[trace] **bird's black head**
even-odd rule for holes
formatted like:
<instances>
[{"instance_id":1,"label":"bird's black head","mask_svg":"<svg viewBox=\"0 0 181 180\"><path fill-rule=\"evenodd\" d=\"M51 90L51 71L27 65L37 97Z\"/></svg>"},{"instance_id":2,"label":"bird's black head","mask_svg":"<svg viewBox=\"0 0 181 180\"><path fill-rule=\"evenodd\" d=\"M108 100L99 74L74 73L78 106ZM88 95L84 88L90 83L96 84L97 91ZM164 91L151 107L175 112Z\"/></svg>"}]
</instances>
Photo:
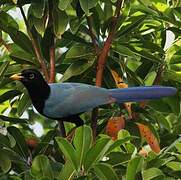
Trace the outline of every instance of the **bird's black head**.
<instances>
[{"instance_id":1,"label":"bird's black head","mask_svg":"<svg viewBox=\"0 0 181 180\"><path fill-rule=\"evenodd\" d=\"M44 79L42 75L38 70L34 69L25 69L20 73L12 75L10 78L14 80L18 80L21 81L28 91L31 98L33 100L45 99L48 98L50 92L50 88L46 81Z\"/></svg>"}]
</instances>

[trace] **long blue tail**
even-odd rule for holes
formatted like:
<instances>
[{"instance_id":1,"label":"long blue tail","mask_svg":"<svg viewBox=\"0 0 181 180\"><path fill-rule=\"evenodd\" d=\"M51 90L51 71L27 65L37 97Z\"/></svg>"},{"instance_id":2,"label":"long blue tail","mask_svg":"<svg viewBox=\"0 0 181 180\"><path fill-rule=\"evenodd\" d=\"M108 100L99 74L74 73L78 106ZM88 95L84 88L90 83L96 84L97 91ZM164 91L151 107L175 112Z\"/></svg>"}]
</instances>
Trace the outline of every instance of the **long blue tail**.
<instances>
[{"instance_id":1,"label":"long blue tail","mask_svg":"<svg viewBox=\"0 0 181 180\"><path fill-rule=\"evenodd\" d=\"M148 100L155 99L157 99L168 96L172 96L176 93L176 89L172 87L154 86L147 86L145 87L133 87L127 88L111 89L109 90L110 94L111 97L116 99L116 101L120 103L125 102L136 102Z\"/></svg>"}]
</instances>

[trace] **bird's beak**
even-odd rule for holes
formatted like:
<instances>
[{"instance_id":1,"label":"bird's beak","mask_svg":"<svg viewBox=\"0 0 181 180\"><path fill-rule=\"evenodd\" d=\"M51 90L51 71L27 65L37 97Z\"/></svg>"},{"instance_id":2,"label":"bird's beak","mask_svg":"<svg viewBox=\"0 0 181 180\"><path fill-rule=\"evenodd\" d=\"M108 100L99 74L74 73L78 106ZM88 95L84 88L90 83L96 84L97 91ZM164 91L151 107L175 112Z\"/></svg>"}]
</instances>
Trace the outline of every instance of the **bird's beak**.
<instances>
[{"instance_id":1,"label":"bird's beak","mask_svg":"<svg viewBox=\"0 0 181 180\"><path fill-rule=\"evenodd\" d=\"M15 80L22 80L24 77L20 74L22 73L17 73L19 74L15 74L11 76L10 75L10 79Z\"/></svg>"}]
</instances>

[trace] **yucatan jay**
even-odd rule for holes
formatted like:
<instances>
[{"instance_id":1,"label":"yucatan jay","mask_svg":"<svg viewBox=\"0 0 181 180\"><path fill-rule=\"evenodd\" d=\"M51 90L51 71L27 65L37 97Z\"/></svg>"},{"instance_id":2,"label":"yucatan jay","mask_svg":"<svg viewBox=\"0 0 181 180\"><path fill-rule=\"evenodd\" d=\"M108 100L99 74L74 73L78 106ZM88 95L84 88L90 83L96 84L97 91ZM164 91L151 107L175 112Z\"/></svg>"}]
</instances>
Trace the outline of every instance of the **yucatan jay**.
<instances>
[{"instance_id":1,"label":"yucatan jay","mask_svg":"<svg viewBox=\"0 0 181 180\"><path fill-rule=\"evenodd\" d=\"M86 84L78 83L57 83L47 84L40 72L34 69L27 69L18 74L9 77L14 80L20 80L27 89L33 104L37 111L41 114L49 118L58 120L63 121L71 122L76 124L77 127L83 125L83 120L78 116L82 113L90 110L100 105L108 104L117 102L117 103L145 101L146 100L156 99L167 96L171 96L176 93L176 89L172 87L155 86L145 87L135 87L119 89L107 89L94 86Z\"/></svg>"}]
</instances>

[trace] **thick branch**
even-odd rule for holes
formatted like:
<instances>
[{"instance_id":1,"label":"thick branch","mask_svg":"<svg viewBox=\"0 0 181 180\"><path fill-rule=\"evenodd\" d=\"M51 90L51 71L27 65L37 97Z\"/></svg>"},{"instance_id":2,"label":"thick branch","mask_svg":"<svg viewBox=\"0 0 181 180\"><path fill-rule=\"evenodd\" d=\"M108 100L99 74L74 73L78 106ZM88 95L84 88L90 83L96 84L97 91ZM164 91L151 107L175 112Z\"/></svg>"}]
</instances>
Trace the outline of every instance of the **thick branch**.
<instances>
[{"instance_id":1,"label":"thick branch","mask_svg":"<svg viewBox=\"0 0 181 180\"><path fill-rule=\"evenodd\" d=\"M42 70L44 74L47 81L49 80L49 76L46 64L45 63L44 59L41 54L40 49L39 49L36 41L31 32L29 24L27 20L24 12L22 6L19 7L25 23L26 25L27 31L32 43L33 47L35 51L35 53L40 64Z\"/></svg>"},{"instance_id":2,"label":"thick branch","mask_svg":"<svg viewBox=\"0 0 181 180\"><path fill-rule=\"evenodd\" d=\"M53 83L55 80L55 49L53 45L51 48L50 46L50 76L49 83Z\"/></svg>"},{"instance_id":3,"label":"thick branch","mask_svg":"<svg viewBox=\"0 0 181 180\"><path fill-rule=\"evenodd\" d=\"M8 46L10 45L6 43L2 38L1 36L0 38L0 43L6 48L8 52L11 52L12 51L10 46Z\"/></svg>"},{"instance_id":4,"label":"thick branch","mask_svg":"<svg viewBox=\"0 0 181 180\"><path fill-rule=\"evenodd\" d=\"M120 15L120 11L124 2L123 0L118 0L117 3L116 7L115 14L113 17L112 24L112 28L109 34L107 39L104 44L104 46L100 55L98 59L98 63L96 77L96 86L101 86L102 84L103 74L104 68L106 61L113 39L115 33L118 20L118 19Z\"/></svg>"},{"instance_id":5,"label":"thick branch","mask_svg":"<svg viewBox=\"0 0 181 180\"><path fill-rule=\"evenodd\" d=\"M102 84L103 74L104 68L108 54L109 50L110 50L111 44L113 40L114 35L116 30L118 19L120 15L120 11L122 7L123 3L124 5L124 0L117 0L116 8L115 13L113 17L112 24L112 28L109 34L107 39L104 44L103 48L99 56L99 53L97 49L97 45L95 39L95 37L92 31L92 26L90 17L88 20L89 29L93 44L94 44L95 49L97 53L98 58L98 62L96 76L96 86L101 86ZM97 125L98 108L95 108L92 113L92 117L91 126L93 130L94 139L94 141L96 137Z\"/></svg>"}]
</instances>

